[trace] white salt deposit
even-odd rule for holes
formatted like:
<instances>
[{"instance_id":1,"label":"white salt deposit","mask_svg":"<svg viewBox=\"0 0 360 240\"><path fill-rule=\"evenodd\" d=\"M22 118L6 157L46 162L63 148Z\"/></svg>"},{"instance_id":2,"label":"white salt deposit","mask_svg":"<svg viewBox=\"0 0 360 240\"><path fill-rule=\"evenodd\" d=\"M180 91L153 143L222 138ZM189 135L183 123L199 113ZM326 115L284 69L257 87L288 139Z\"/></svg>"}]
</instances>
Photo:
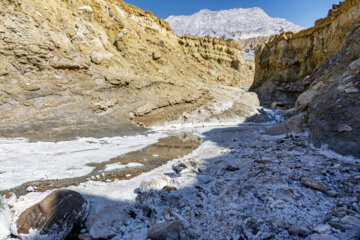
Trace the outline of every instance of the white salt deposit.
<instances>
[{"instance_id":1,"label":"white salt deposit","mask_svg":"<svg viewBox=\"0 0 360 240\"><path fill-rule=\"evenodd\" d=\"M9 189L30 181L53 179L60 179L84 176L90 173L94 169L86 164L103 162L123 154L141 149L149 145L157 142L159 138L165 137L165 134L153 133L152 134L144 135L96 139L94 138L81 138L73 141L53 142L30 142L26 139L19 138L17 139L0 139L0 190L4 190Z\"/></svg>"},{"instance_id":2,"label":"white salt deposit","mask_svg":"<svg viewBox=\"0 0 360 240\"><path fill-rule=\"evenodd\" d=\"M132 163L129 163L125 165L124 165L120 163L118 163L110 164L105 167L105 171L122 170L120 169L129 168L139 167L143 166L143 164L134 162L130 162Z\"/></svg>"}]
</instances>

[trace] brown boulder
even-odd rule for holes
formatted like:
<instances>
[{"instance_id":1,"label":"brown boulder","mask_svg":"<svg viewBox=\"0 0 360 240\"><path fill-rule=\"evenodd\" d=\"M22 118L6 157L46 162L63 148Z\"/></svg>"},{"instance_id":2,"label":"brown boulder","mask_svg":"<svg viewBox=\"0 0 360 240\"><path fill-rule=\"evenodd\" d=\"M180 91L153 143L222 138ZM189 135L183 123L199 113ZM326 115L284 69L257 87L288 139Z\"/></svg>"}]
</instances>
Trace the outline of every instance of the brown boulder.
<instances>
[{"instance_id":1,"label":"brown boulder","mask_svg":"<svg viewBox=\"0 0 360 240\"><path fill-rule=\"evenodd\" d=\"M28 239L65 239L72 230L74 226L82 223L86 216L88 208L88 204L79 193L69 190L56 190L40 202L29 208L20 215L16 222L17 232L13 234L22 237L24 236ZM30 232L32 236L27 236ZM36 234L33 234L35 230Z\"/></svg>"}]
</instances>

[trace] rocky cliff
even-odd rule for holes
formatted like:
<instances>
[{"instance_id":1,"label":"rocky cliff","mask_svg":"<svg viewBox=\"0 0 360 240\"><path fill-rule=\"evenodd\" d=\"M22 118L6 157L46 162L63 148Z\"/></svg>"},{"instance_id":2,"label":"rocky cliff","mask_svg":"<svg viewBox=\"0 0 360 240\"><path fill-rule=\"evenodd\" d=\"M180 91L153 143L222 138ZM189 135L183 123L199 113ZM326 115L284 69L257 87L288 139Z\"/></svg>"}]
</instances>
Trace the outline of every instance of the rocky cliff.
<instances>
[{"instance_id":1,"label":"rocky cliff","mask_svg":"<svg viewBox=\"0 0 360 240\"><path fill-rule=\"evenodd\" d=\"M234 103L239 101L247 106L246 115L250 114L258 103L255 95L243 91L250 87L253 71L252 66L242 59L238 44L207 38L178 38L167 23L153 14L121 1L107 0L91 0L69 1L53 0L9 1L0 1L0 136L22 136L48 138L68 138L76 136L113 135L135 128L128 120L147 125L177 119L185 112L190 113L203 106L212 109L215 103L233 96L230 100ZM230 108L237 104L230 104Z\"/></svg>"},{"instance_id":2,"label":"rocky cliff","mask_svg":"<svg viewBox=\"0 0 360 240\"><path fill-rule=\"evenodd\" d=\"M254 85L256 91L265 103L284 101L291 104L296 102L295 107L287 112L290 118L283 123L268 132L273 134L309 131L313 142L316 146L327 145L330 149L342 154L360 157L360 46L360 0L347 0L336 9L332 10L329 17L317 21L315 27L306 30L297 34L287 33L273 37L257 49L256 74Z\"/></svg>"},{"instance_id":3,"label":"rocky cliff","mask_svg":"<svg viewBox=\"0 0 360 240\"><path fill-rule=\"evenodd\" d=\"M336 9L331 12L330 16L316 21L315 26L297 33L288 32L273 36L259 46L256 51L256 71L253 88L258 94L263 104L270 104L275 101L293 104L299 94L307 89L313 80L309 76L317 69L328 59L340 50L346 43L348 34L353 30L354 26L360 22L360 0L347 0Z\"/></svg>"}]
</instances>

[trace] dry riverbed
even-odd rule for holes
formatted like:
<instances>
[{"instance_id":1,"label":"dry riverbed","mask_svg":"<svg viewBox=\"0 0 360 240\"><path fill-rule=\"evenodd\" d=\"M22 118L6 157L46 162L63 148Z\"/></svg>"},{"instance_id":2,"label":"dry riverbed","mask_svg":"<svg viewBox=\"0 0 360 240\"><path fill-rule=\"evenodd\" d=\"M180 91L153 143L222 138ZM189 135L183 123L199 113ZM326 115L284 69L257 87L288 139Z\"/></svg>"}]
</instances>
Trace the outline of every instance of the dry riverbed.
<instances>
[{"instance_id":1,"label":"dry riverbed","mask_svg":"<svg viewBox=\"0 0 360 240\"><path fill-rule=\"evenodd\" d=\"M204 142L190 154L171 161L153 170L128 180L117 180L110 182L89 181L67 188L81 193L90 206L90 211L86 221L74 234L72 239L156 239L160 236L170 239L346 239L359 239L360 235L360 187L360 159L341 156L325 149L315 149L310 145L306 136L283 136L271 137L262 133L268 126L260 125L244 125L235 127L211 128L194 130L193 134L202 138ZM14 222L25 209L40 201L51 192L41 193L33 192L19 198L12 197L4 201L10 206Z\"/></svg>"}]
</instances>

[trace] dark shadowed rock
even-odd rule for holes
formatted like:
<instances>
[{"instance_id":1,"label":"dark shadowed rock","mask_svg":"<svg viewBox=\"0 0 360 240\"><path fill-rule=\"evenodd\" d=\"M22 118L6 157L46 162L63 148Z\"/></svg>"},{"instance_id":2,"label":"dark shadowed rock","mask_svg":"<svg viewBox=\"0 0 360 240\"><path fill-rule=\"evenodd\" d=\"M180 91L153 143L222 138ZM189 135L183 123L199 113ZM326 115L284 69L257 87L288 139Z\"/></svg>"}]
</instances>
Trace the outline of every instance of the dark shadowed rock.
<instances>
[{"instance_id":1,"label":"dark shadowed rock","mask_svg":"<svg viewBox=\"0 0 360 240\"><path fill-rule=\"evenodd\" d=\"M148 231L147 237L153 240L180 240L180 236L181 232L183 229L183 225L181 221L165 221L167 222L160 223L153 226L152 227L149 232Z\"/></svg>"},{"instance_id":2,"label":"dark shadowed rock","mask_svg":"<svg viewBox=\"0 0 360 240\"><path fill-rule=\"evenodd\" d=\"M242 230L245 235L247 239L251 240L266 239L271 239L276 234L277 230L277 229L272 222L268 221L261 220L257 220L253 218L249 218L244 221L244 222L242 226Z\"/></svg>"},{"instance_id":3,"label":"dark shadowed rock","mask_svg":"<svg viewBox=\"0 0 360 240\"><path fill-rule=\"evenodd\" d=\"M86 216L88 208L88 204L79 193L69 190L56 190L40 202L29 208L20 215L16 222L17 231L12 233L24 239L35 239L33 240L46 239L48 240L63 239L67 237L75 225L81 224L84 220Z\"/></svg>"},{"instance_id":4,"label":"dark shadowed rock","mask_svg":"<svg viewBox=\"0 0 360 240\"><path fill-rule=\"evenodd\" d=\"M300 224L294 224L296 225L292 225L289 229L289 233L293 235L297 235L303 237L305 237L309 235L312 231L308 226Z\"/></svg>"}]
</instances>

